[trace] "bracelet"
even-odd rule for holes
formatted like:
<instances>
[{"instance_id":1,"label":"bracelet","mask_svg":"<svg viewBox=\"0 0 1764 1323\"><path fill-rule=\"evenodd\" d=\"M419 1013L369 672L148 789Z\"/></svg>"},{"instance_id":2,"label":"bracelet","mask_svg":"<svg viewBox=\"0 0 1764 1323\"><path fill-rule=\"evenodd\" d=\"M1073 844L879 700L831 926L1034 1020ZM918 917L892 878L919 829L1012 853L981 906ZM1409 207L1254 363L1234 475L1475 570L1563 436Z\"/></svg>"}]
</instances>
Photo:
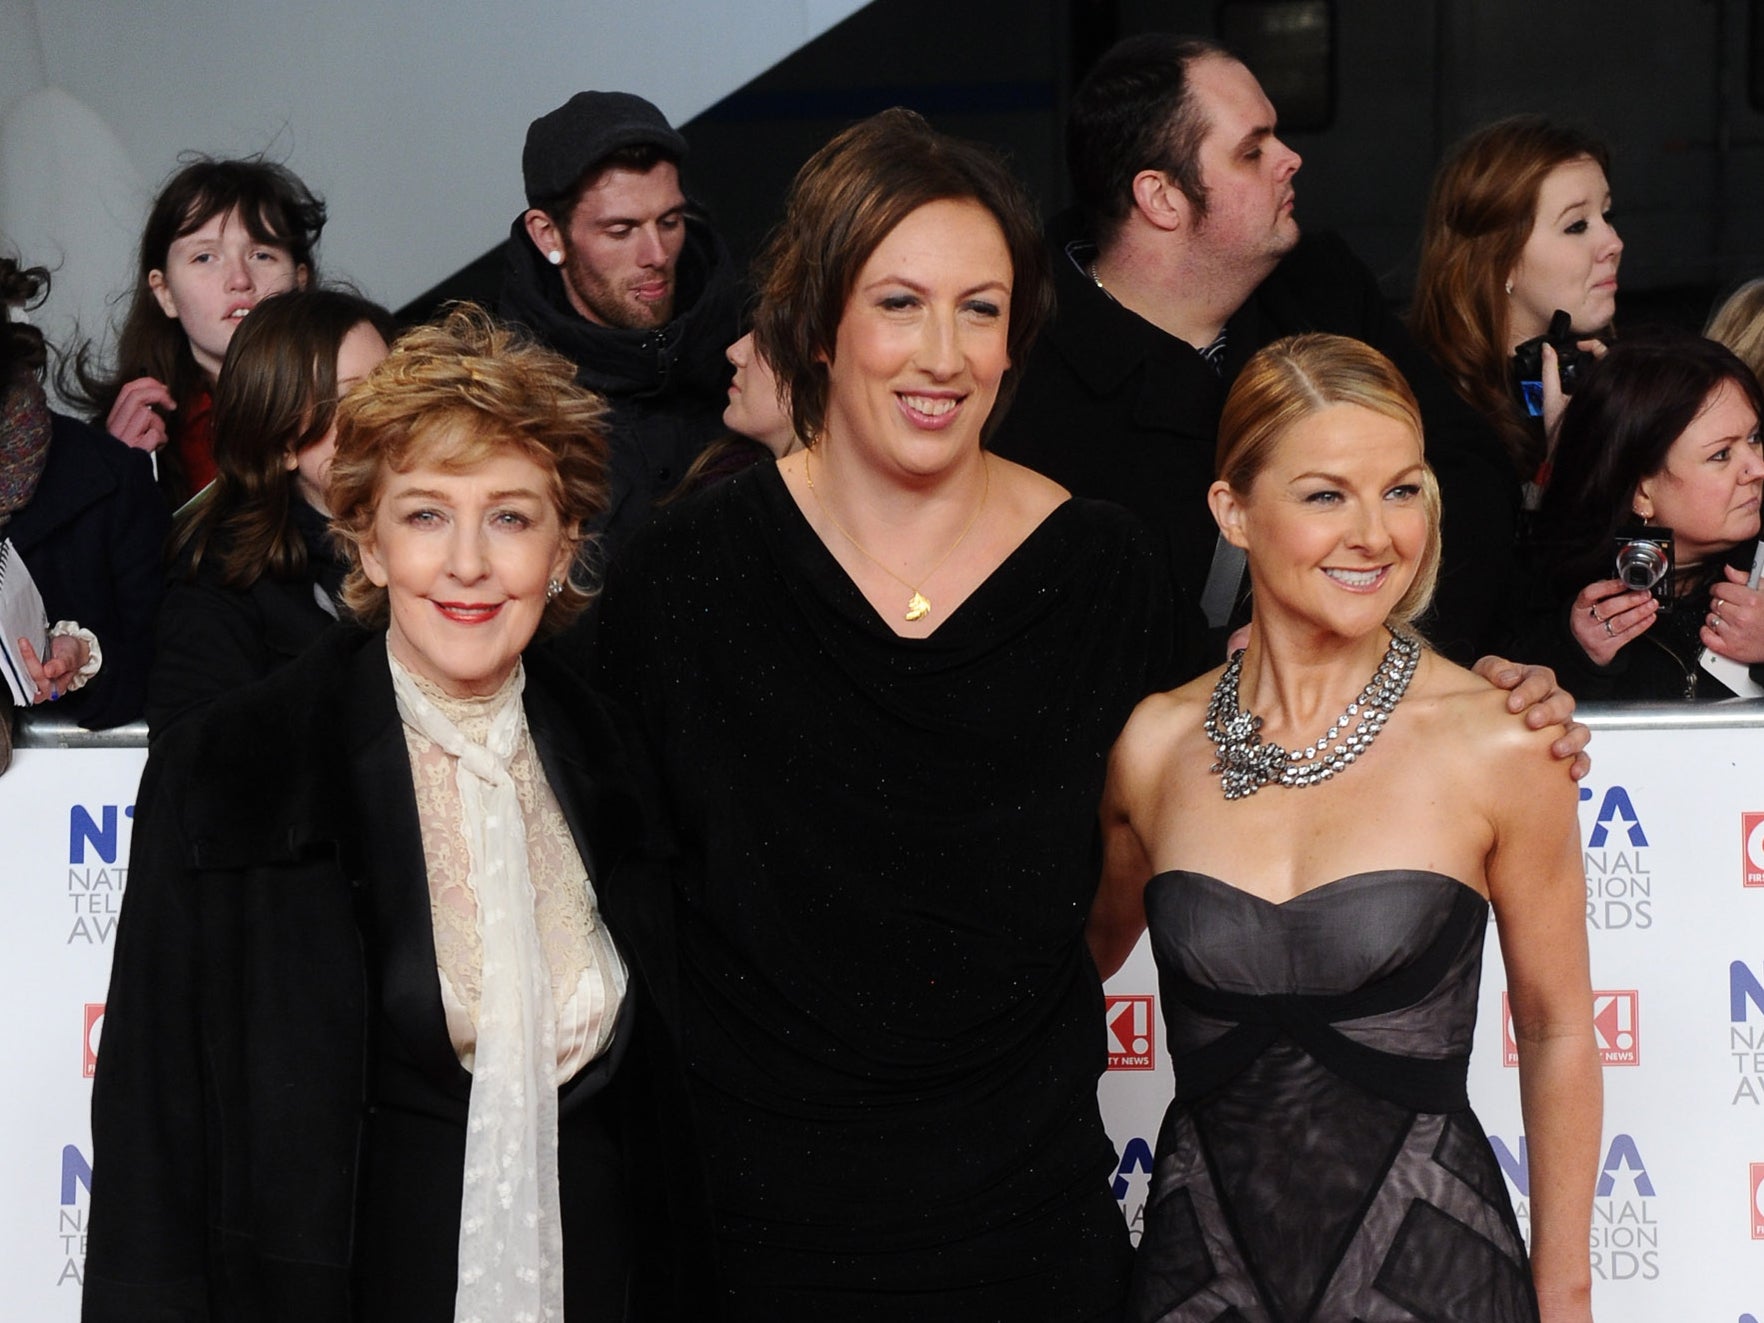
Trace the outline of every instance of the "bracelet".
<instances>
[{"instance_id":1,"label":"bracelet","mask_svg":"<svg viewBox=\"0 0 1764 1323\"><path fill-rule=\"evenodd\" d=\"M100 671L103 659L101 648L95 633L73 621L63 620L55 623L49 631L49 637L78 637L86 643L88 650L88 658L75 674L68 679L64 691L71 694L82 687Z\"/></svg>"}]
</instances>

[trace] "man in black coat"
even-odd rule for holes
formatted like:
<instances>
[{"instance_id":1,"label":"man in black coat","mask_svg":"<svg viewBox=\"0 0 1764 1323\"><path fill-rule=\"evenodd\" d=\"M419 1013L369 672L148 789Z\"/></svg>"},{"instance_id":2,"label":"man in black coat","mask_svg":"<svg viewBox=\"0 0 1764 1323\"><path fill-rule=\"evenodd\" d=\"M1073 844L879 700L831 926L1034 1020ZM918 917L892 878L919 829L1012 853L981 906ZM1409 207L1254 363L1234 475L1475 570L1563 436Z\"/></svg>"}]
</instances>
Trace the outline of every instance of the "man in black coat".
<instances>
[{"instance_id":1,"label":"man in black coat","mask_svg":"<svg viewBox=\"0 0 1764 1323\"><path fill-rule=\"evenodd\" d=\"M1488 648L1512 568L1519 494L1494 432L1459 397L1386 306L1371 273L1335 235L1300 238L1292 182L1301 158L1275 136L1275 111L1251 71L1217 43L1163 33L1125 39L1102 57L1075 94L1068 126L1068 161L1079 209L1055 225L1057 317L1031 356L1014 405L993 443L997 452L1044 472L1079 495L1111 499L1141 514L1164 544L1175 582L1212 624L1217 661L1226 627L1248 620L1247 582L1240 556L1214 562L1219 540L1207 506L1222 401L1239 371L1258 349L1286 335L1312 330L1348 335L1373 345L1394 361L1418 396L1425 424L1427 455L1439 478L1444 505L1444 556L1435 609L1421 624L1440 651L1466 664Z\"/></svg>"},{"instance_id":2,"label":"man in black coat","mask_svg":"<svg viewBox=\"0 0 1764 1323\"><path fill-rule=\"evenodd\" d=\"M710 441L721 434L730 370L723 352L739 335L739 298L727 248L705 220L690 209L677 169L688 145L653 104L628 93L587 91L530 124L523 154L523 179L529 207L512 225L499 312L578 365L578 382L604 396L611 407L610 504L598 531L600 555L609 557Z\"/></svg>"}]
</instances>

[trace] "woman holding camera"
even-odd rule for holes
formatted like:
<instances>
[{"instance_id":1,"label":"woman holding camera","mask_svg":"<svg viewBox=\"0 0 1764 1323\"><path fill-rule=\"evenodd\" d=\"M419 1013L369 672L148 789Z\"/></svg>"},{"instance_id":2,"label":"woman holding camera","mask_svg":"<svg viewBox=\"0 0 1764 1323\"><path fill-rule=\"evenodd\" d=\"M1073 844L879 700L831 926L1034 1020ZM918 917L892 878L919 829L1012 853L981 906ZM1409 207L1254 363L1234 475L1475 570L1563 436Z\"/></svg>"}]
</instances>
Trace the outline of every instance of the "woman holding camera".
<instances>
[{"instance_id":1,"label":"woman holding camera","mask_svg":"<svg viewBox=\"0 0 1764 1323\"><path fill-rule=\"evenodd\" d=\"M1747 667L1764 661L1764 596L1747 584L1760 527L1759 500L1764 471L1758 428L1764 400L1755 377L1727 348L1700 337L1677 331L1615 346L1575 394L1564 416L1551 484L1538 513L1537 538L1541 569L1536 604L1513 655L1551 664L1578 696L1588 699L1704 701L1731 696L1733 689L1699 664L1704 649ZM1648 563L1663 563L1656 579Z\"/></svg>"},{"instance_id":2,"label":"woman holding camera","mask_svg":"<svg viewBox=\"0 0 1764 1323\"><path fill-rule=\"evenodd\" d=\"M1559 384L1557 347L1541 345L1540 417L1522 405L1512 366L1515 348L1547 335L1558 310L1570 314L1565 343L1598 355L1614 314L1622 242L1611 222L1607 148L1596 139L1538 116L1517 116L1486 126L1458 144L1438 169L1428 203L1412 318L1413 330L1464 398L1497 428L1523 481L1546 485L1547 436L1556 428L1565 400Z\"/></svg>"}]
</instances>

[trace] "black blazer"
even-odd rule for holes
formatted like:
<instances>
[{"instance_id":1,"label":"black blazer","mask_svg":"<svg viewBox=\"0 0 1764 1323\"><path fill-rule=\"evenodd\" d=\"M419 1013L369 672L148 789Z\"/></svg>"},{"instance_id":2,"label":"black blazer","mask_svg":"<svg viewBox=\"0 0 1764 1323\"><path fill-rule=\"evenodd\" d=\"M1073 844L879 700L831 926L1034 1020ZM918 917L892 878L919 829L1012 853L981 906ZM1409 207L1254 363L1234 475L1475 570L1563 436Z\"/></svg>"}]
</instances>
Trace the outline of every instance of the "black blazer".
<instances>
[{"instance_id":1,"label":"black blazer","mask_svg":"<svg viewBox=\"0 0 1764 1323\"><path fill-rule=\"evenodd\" d=\"M94 1164L83 1315L87 1320L194 1319L348 1320L361 1315L353 1295L364 1153L381 1035L401 1023L438 1030L445 1043L414 794L381 634L339 627L302 661L178 724L152 748L138 800L129 889L117 932L104 1045L93 1097ZM526 712L542 762L632 973L612 1070L567 1086L565 1098L603 1087L640 1180L635 1183L631 1230L638 1256L628 1315L613 1301L583 1302L596 1318L706 1317L712 1280L707 1205L672 1046L652 985L673 978L646 935L666 928L667 883L646 873L644 807L632 790L621 737L589 694L536 656L529 658ZM444 1085L463 1079L457 1060L435 1056L420 1064Z\"/></svg>"},{"instance_id":2,"label":"black blazer","mask_svg":"<svg viewBox=\"0 0 1764 1323\"><path fill-rule=\"evenodd\" d=\"M153 624L162 593L162 556L170 519L154 483L148 456L77 420L56 413L45 468L31 501L0 529L0 537L11 537L41 594L49 620L71 619L94 632L103 652L103 665L91 682L63 701L87 729L110 728L142 717L152 656Z\"/></svg>"},{"instance_id":3,"label":"black blazer","mask_svg":"<svg viewBox=\"0 0 1764 1323\"><path fill-rule=\"evenodd\" d=\"M166 727L221 695L263 679L298 656L336 625L337 617L320 605L320 590L312 574L286 581L263 576L245 590L223 585L214 554L205 558L192 578L180 569L168 586L157 624L157 647L147 692L146 713L151 735L156 740Z\"/></svg>"}]
</instances>

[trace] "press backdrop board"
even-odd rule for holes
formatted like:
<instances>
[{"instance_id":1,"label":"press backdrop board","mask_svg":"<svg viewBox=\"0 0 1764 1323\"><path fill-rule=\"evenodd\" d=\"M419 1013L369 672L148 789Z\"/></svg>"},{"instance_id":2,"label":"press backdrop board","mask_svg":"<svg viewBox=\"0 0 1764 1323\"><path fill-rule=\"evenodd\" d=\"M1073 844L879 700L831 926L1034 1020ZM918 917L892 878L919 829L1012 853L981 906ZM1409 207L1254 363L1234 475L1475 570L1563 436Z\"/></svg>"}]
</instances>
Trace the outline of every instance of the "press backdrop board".
<instances>
[{"instance_id":1,"label":"press backdrop board","mask_svg":"<svg viewBox=\"0 0 1764 1323\"><path fill-rule=\"evenodd\" d=\"M1604 1060L1606 1106L1594 1223L1595 1313L1602 1323L1764 1323L1764 718L1702 710L1692 715L1595 717L1594 768L1581 801L1597 1033ZM11 1086L0 1093L0 1276L10 1317L52 1323L76 1321L88 1201L90 1076L101 1038L111 936L126 887L134 794L145 752L139 749L22 749L0 784L0 869L8 905L0 970L0 999L15 1015ZM1112 1063L1100 1086L1103 1111L1122 1158L1115 1189L1136 1237L1146 1195L1151 1151L1172 1088L1152 961L1144 942L1110 985L1105 1027ZM1491 928L1470 1085L1524 1223L1527 1209L1526 1151L1506 1027L1498 934Z\"/></svg>"}]
</instances>

